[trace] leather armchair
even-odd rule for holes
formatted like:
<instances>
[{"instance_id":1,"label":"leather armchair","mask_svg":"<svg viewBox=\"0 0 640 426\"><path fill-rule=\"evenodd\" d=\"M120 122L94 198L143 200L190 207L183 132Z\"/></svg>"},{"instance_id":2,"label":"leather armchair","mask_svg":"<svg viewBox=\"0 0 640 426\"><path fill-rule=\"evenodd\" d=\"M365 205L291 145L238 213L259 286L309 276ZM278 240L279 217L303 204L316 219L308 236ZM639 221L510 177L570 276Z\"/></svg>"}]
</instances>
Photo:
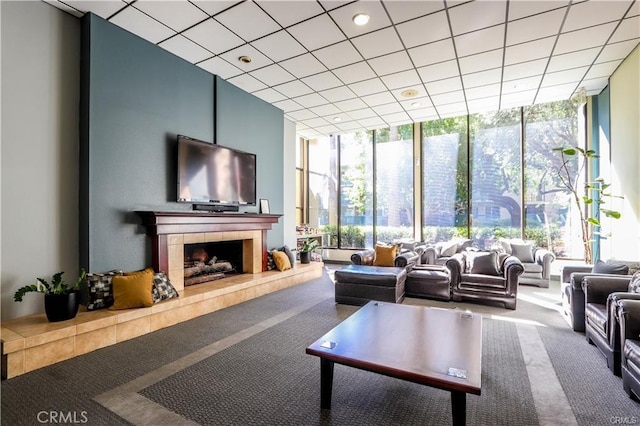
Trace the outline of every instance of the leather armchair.
<instances>
[{"instance_id":1,"label":"leather armchair","mask_svg":"<svg viewBox=\"0 0 640 426\"><path fill-rule=\"evenodd\" d=\"M632 280L629 276L608 276L588 275L583 278L582 283L585 299L585 334L588 342L596 345L606 358L608 368L617 376L621 375L620 366L620 334L617 313L618 304L621 300L628 299L640 300L640 293L635 293L635 288L631 286ZM640 280L640 274L636 274Z\"/></svg>"},{"instance_id":2,"label":"leather armchair","mask_svg":"<svg viewBox=\"0 0 640 426\"><path fill-rule=\"evenodd\" d=\"M467 253L457 253L447 260L446 265L451 273L452 300L457 301L467 300L476 301L485 301L502 302L507 309L516 309L519 277L523 274L524 268L521 261L513 256L499 255L498 268L499 275L492 275L468 273Z\"/></svg>"},{"instance_id":3,"label":"leather armchair","mask_svg":"<svg viewBox=\"0 0 640 426\"><path fill-rule=\"evenodd\" d=\"M623 387L624 391L631 397L640 400L640 301L626 299L620 301L618 305L618 318L620 326L621 352L621 368Z\"/></svg>"},{"instance_id":4,"label":"leather armchair","mask_svg":"<svg viewBox=\"0 0 640 426\"><path fill-rule=\"evenodd\" d=\"M412 269L415 264L419 263L420 259L420 254L410 250L403 249L399 255L394 258L394 267L405 267L408 271ZM375 249L366 249L361 251L356 252L351 255L351 262L355 265L368 265L373 266L375 258Z\"/></svg>"}]
</instances>

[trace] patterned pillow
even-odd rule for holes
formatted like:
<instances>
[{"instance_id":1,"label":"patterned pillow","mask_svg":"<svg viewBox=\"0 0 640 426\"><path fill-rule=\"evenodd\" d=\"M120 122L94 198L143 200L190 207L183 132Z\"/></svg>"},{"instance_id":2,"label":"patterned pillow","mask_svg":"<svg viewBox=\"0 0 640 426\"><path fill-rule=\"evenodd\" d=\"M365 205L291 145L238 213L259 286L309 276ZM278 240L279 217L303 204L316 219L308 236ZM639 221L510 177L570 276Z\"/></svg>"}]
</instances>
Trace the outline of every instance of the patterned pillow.
<instances>
[{"instance_id":1,"label":"patterned pillow","mask_svg":"<svg viewBox=\"0 0 640 426\"><path fill-rule=\"evenodd\" d=\"M275 270L276 268L276 266L275 261L273 256L272 251L267 251L267 270Z\"/></svg>"},{"instance_id":2,"label":"patterned pillow","mask_svg":"<svg viewBox=\"0 0 640 426\"><path fill-rule=\"evenodd\" d=\"M153 278L152 287L152 298L154 303L157 303L163 300L180 297L172 284L167 276L164 272L159 272L154 274Z\"/></svg>"},{"instance_id":3,"label":"patterned pillow","mask_svg":"<svg viewBox=\"0 0 640 426\"><path fill-rule=\"evenodd\" d=\"M84 281L82 284L82 303L86 306L88 311L96 310L110 307L114 302L112 281L113 277L125 275L122 270L114 270L104 273L87 273Z\"/></svg>"},{"instance_id":4,"label":"patterned pillow","mask_svg":"<svg viewBox=\"0 0 640 426\"><path fill-rule=\"evenodd\" d=\"M637 271L632 277L628 288L629 292L636 293L640 293L640 271Z\"/></svg>"}]
</instances>

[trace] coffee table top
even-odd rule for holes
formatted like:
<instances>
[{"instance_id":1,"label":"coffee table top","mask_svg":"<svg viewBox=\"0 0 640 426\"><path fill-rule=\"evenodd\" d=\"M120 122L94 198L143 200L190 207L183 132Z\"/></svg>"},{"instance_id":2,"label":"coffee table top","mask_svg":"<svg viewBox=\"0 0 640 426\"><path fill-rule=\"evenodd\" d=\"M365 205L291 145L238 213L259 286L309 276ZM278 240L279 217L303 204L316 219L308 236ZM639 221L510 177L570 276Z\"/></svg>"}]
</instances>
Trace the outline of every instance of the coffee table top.
<instances>
[{"instance_id":1,"label":"coffee table top","mask_svg":"<svg viewBox=\"0 0 640 426\"><path fill-rule=\"evenodd\" d=\"M481 315L455 310L404 305L371 301L308 347L305 352L337 363L451 391L458 391L480 395L481 384L482 320Z\"/></svg>"}]
</instances>

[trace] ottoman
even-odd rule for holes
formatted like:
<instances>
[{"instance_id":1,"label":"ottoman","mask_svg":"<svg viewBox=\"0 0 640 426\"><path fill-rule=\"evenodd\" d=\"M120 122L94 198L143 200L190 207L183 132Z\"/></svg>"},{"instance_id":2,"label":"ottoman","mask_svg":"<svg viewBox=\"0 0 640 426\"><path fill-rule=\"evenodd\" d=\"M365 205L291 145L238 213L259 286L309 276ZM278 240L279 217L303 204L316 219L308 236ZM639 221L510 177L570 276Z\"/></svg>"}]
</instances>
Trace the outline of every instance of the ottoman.
<instances>
[{"instance_id":1,"label":"ottoman","mask_svg":"<svg viewBox=\"0 0 640 426\"><path fill-rule=\"evenodd\" d=\"M428 268L416 268L408 273L405 286L406 295L411 296L422 297L446 301L450 301L451 296L450 275L449 270L443 267L433 266Z\"/></svg>"},{"instance_id":2,"label":"ottoman","mask_svg":"<svg viewBox=\"0 0 640 426\"><path fill-rule=\"evenodd\" d=\"M356 305L363 305L372 300L394 303L400 303L404 299L405 287L405 281L407 277L407 272L405 268L401 267L384 267L365 265L348 265L335 272L335 299L336 303Z\"/></svg>"}]
</instances>

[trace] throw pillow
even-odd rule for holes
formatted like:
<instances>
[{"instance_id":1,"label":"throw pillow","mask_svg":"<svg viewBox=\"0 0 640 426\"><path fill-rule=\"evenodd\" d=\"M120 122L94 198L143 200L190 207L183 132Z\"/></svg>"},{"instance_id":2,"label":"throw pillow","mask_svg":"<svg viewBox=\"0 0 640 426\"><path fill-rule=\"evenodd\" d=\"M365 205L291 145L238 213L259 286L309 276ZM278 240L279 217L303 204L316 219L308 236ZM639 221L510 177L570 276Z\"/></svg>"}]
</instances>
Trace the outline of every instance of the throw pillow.
<instances>
[{"instance_id":1,"label":"throw pillow","mask_svg":"<svg viewBox=\"0 0 640 426\"><path fill-rule=\"evenodd\" d=\"M273 250L272 253L277 269L280 271L291 269L291 265L288 257L286 253L281 251L275 250Z\"/></svg>"},{"instance_id":2,"label":"throw pillow","mask_svg":"<svg viewBox=\"0 0 640 426\"><path fill-rule=\"evenodd\" d=\"M155 303L165 300L179 297L179 295L167 276L164 272L159 272L154 274L152 284L152 298Z\"/></svg>"},{"instance_id":3,"label":"throw pillow","mask_svg":"<svg viewBox=\"0 0 640 426\"><path fill-rule=\"evenodd\" d=\"M287 245L285 245L279 250L285 253L289 259L289 261L292 268L295 265L296 261L296 260L295 256L291 250Z\"/></svg>"},{"instance_id":4,"label":"throw pillow","mask_svg":"<svg viewBox=\"0 0 640 426\"><path fill-rule=\"evenodd\" d=\"M533 245L529 244L521 244L511 243L511 249L512 255L518 258L521 262L526 263L534 263L535 261L533 254Z\"/></svg>"},{"instance_id":5,"label":"throw pillow","mask_svg":"<svg viewBox=\"0 0 640 426\"><path fill-rule=\"evenodd\" d=\"M277 269L272 252L273 251L267 251L267 270L273 270Z\"/></svg>"},{"instance_id":6,"label":"throw pillow","mask_svg":"<svg viewBox=\"0 0 640 426\"><path fill-rule=\"evenodd\" d=\"M456 240L450 240L452 241L443 242L443 244L441 250L441 256L444 257L450 257L457 253L460 243L460 241Z\"/></svg>"},{"instance_id":7,"label":"throw pillow","mask_svg":"<svg viewBox=\"0 0 640 426\"><path fill-rule=\"evenodd\" d=\"M375 257L373 263L374 266L386 266L391 267L395 266L395 259L397 255L399 247L398 245L382 246L384 245L375 245Z\"/></svg>"},{"instance_id":8,"label":"throw pillow","mask_svg":"<svg viewBox=\"0 0 640 426\"><path fill-rule=\"evenodd\" d=\"M629 270L628 265L619 262L611 263L606 263L599 260L593 267L591 272L594 273L606 274L610 274L627 275Z\"/></svg>"},{"instance_id":9,"label":"throw pillow","mask_svg":"<svg viewBox=\"0 0 640 426\"><path fill-rule=\"evenodd\" d=\"M640 271L639 271L635 273L632 277L628 288L629 292L634 293L640 293Z\"/></svg>"},{"instance_id":10,"label":"throw pillow","mask_svg":"<svg viewBox=\"0 0 640 426\"><path fill-rule=\"evenodd\" d=\"M503 248L504 252L510 255L512 254L511 243L509 240L502 238L501 237L498 241L498 244Z\"/></svg>"},{"instance_id":11,"label":"throw pillow","mask_svg":"<svg viewBox=\"0 0 640 426\"><path fill-rule=\"evenodd\" d=\"M144 307L149 307L154 304L152 296L153 275L154 277L153 269L149 268L145 270L121 276L116 276L112 279L114 299L114 304L108 309L117 310Z\"/></svg>"},{"instance_id":12,"label":"throw pillow","mask_svg":"<svg viewBox=\"0 0 640 426\"><path fill-rule=\"evenodd\" d=\"M96 310L110 307L114 302L113 294L112 279L116 276L120 276L124 274L122 270L114 270L104 273L86 273L84 282L81 284L83 303L86 307L88 311Z\"/></svg>"},{"instance_id":13,"label":"throw pillow","mask_svg":"<svg viewBox=\"0 0 640 426\"><path fill-rule=\"evenodd\" d=\"M466 253L467 273L474 274L478 274L496 276L501 275L498 265L498 254L495 252L474 252L470 251Z\"/></svg>"}]
</instances>

